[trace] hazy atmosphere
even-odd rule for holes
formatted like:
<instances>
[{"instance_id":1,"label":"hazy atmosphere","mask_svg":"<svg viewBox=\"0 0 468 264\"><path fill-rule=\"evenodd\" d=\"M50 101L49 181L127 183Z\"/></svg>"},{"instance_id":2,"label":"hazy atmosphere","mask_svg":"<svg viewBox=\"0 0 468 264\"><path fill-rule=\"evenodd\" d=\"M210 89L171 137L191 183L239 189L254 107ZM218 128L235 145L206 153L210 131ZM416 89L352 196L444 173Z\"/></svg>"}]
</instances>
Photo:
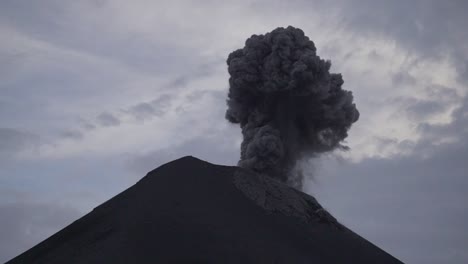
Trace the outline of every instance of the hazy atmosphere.
<instances>
[{"instance_id":1,"label":"hazy atmosphere","mask_svg":"<svg viewBox=\"0 0 468 264\"><path fill-rule=\"evenodd\" d=\"M466 29L468 5L466 1L370 1L316 1L146 1L94 0L72 1L47 0L41 1L5 0L0 2L0 247L0 262L4 262L30 248L133 184L152 169L181 156L192 155L216 164L237 165L243 135L239 125L228 122L225 117L229 80L227 60L231 52L245 46L245 40L254 34L264 34L278 27L294 26L301 29L315 44L318 56L333 63L329 72L342 73L344 90L352 91L360 119L353 124L344 143L351 149L326 153L303 164L304 179L303 190L312 195L343 224L405 263L468 263L468 180L466 176L468 151L468 34Z\"/></svg>"}]
</instances>

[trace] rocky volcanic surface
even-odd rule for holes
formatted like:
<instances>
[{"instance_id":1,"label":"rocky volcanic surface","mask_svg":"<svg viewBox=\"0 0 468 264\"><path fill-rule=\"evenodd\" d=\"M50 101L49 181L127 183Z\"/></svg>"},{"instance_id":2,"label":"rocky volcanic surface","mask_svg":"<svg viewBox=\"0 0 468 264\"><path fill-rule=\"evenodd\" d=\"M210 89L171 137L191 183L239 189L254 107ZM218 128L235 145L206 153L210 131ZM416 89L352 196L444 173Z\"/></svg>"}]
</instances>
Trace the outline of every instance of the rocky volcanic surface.
<instances>
[{"instance_id":1,"label":"rocky volcanic surface","mask_svg":"<svg viewBox=\"0 0 468 264\"><path fill-rule=\"evenodd\" d=\"M98 207L88 214L29 250L8 262L8 264L21 263L73 264L78 263L227 263L363 263L396 264L401 262L340 224L310 196L289 187L266 176L258 175L237 167L219 166L191 157L185 157L166 164L150 172L136 184Z\"/></svg>"}]
</instances>

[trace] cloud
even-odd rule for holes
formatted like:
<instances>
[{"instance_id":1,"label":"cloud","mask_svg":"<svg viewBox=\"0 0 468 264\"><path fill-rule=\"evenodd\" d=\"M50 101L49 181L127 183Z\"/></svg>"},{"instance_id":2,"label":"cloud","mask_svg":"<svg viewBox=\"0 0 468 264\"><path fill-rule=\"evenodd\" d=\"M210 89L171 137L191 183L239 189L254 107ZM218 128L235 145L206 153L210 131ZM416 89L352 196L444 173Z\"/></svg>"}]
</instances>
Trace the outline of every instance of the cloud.
<instances>
[{"instance_id":1,"label":"cloud","mask_svg":"<svg viewBox=\"0 0 468 264\"><path fill-rule=\"evenodd\" d=\"M418 125L417 129L423 135L415 151L425 153L431 153L445 144L458 144L462 146L468 146L468 97L464 97L462 104L453 110L451 114L451 122L444 124L434 124L423 122Z\"/></svg>"},{"instance_id":2,"label":"cloud","mask_svg":"<svg viewBox=\"0 0 468 264\"><path fill-rule=\"evenodd\" d=\"M173 20L177 17L183 18L183 13L187 13L188 9L182 8L184 4L179 2L169 3L160 3L130 4L124 1L114 1L96 5L95 1L87 1L72 3L68 3L52 0L46 0L40 5L28 3L20 0L3 3L0 13L4 24L13 26L22 33L39 37L46 40L56 46L104 58L144 74L161 75L170 75L176 72L188 71L204 57L192 52L188 40L192 39L192 44L199 39L189 31L183 32L183 26ZM194 16L193 12L188 12L190 16ZM191 4L186 2L186 6Z\"/></svg>"},{"instance_id":3,"label":"cloud","mask_svg":"<svg viewBox=\"0 0 468 264\"><path fill-rule=\"evenodd\" d=\"M113 191L103 192L111 184L123 188L134 182L130 176L115 177L121 170L119 156L127 154L129 170L142 174L175 157L192 154L216 163L234 164L238 158L240 131L234 127L219 127L224 116L215 114L224 111L228 81L225 60L228 53L243 44L250 35L269 31L276 27L292 25L302 28L317 45L318 53L334 62L331 70L343 73L344 88L353 92L362 117L349 133L348 142L353 163L323 164L330 181L318 186L321 197L338 197L328 203L336 216L344 216L354 229L410 263L431 263L425 256L441 263L465 262L454 241L464 242L454 230L459 224L447 218L458 214L462 221L466 217L453 207L460 206L459 189L466 185L460 180L466 140L466 84L468 79L467 36L463 25L468 24L465 1L410 1L320 1L232 1L203 4L187 1L152 2L104 1L100 0L70 2L47 0L36 3L19 0L0 2L0 35L5 36L0 44L0 75L1 79L0 120L7 131L0 129L0 160L15 161L1 167L2 186L19 186L35 197L67 188L71 180L91 193L102 193L99 199L86 198L88 208L112 196ZM118 121L120 125L104 126L97 116L106 112ZM38 141L41 146L25 160L18 158L20 154L36 148ZM445 180L420 182L424 175L435 178L443 174ZM19 223L32 216L24 214L16 217ZM449 198L451 202L434 201L436 197ZM152 99L165 94L169 97L156 102ZM74 200L75 205L84 201L81 197ZM111 174L104 169L115 168ZM103 163L104 158L115 162ZM46 177L57 170L62 172ZM334 181L334 177L346 178Z\"/></svg>"},{"instance_id":4,"label":"cloud","mask_svg":"<svg viewBox=\"0 0 468 264\"><path fill-rule=\"evenodd\" d=\"M464 104L464 100L463 96L460 96L456 89L439 85L431 85L426 87L421 97L423 98L405 97L399 98L403 104L407 115L411 120L420 124L429 123L445 123L450 122L454 111L457 107L457 105ZM436 118L439 116L445 116L448 118ZM438 119L444 121L437 121Z\"/></svg>"},{"instance_id":5,"label":"cloud","mask_svg":"<svg viewBox=\"0 0 468 264\"><path fill-rule=\"evenodd\" d=\"M131 106L131 111L137 118L140 117L145 118L143 117L150 116L158 114L161 114L161 112L156 113L156 111L151 104L147 103L141 103L132 107Z\"/></svg>"},{"instance_id":6,"label":"cloud","mask_svg":"<svg viewBox=\"0 0 468 264\"><path fill-rule=\"evenodd\" d=\"M414 120L423 120L427 118L428 117L441 112L445 110L446 108L443 104L443 103L437 101L423 100L417 100L414 102L406 109L409 116Z\"/></svg>"},{"instance_id":7,"label":"cloud","mask_svg":"<svg viewBox=\"0 0 468 264\"><path fill-rule=\"evenodd\" d=\"M78 140L83 138L83 133L77 130L65 130L67 131L62 131L60 134L61 137L64 138L73 139Z\"/></svg>"},{"instance_id":8,"label":"cloud","mask_svg":"<svg viewBox=\"0 0 468 264\"><path fill-rule=\"evenodd\" d=\"M120 120L112 114L107 112L104 112L97 116L97 120L99 124L105 127L109 127L116 126L120 125Z\"/></svg>"},{"instance_id":9,"label":"cloud","mask_svg":"<svg viewBox=\"0 0 468 264\"><path fill-rule=\"evenodd\" d=\"M92 123L91 122L86 120L82 118L79 118L78 121L80 125L80 128L85 129L83 130L90 131L96 129L96 126Z\"/></svg>"},{"instance_id":10,"label":"cloud","mask_svg":"<svg viewBox=\"0 0 468 264\"><path fill-rule=\"evenodd\" d=\"M439 59L447 55L457 69L458 77L462 79L466 77L466 62L468 58L468 50L465 45L468 40L468 35L463 27L457 26L468 24L468 19L464 11L468 8L467 1L457 0L448 2L434 0L428 1L418 0L409 2L401 0L395 1L381 1L363 0L358 3L346 1L335 1L340 4L333 4L334 9L338 9L342 27L361 34L368 34L384 38L406 49L409 54L416 54L421 59Z\"/></svg>"},{"instance_id":11,"label":"cloud","mask_svg":"<svg viewBox=\"0 0 468 264\"><path fill-rule=\"evenodd\" d=\"M407 263L464 263L467 258L464 248L468 247L468 208L465 202L468 198L465 188L468 184L466 158L468 154L468 100L465 96L460 105L452 111L450 122L444 124L420 125L421 138L414 142L403 142L390 138L379 139L380 145L379 149L383 151L391 145L400 145L396 155L389 157L364 158L356 163L341 159L325 158L320 161L315 184L309 182L308 190L318 196L319 201L329 208L336 217L352 229Z\"/></svg>"},{"instance_id":12,"label":"cloud","mask_svg":"<svg viewBox=\"0 0 468 264\"><path fill-rule=\"evenodd\" d=\"M328 208L335 217L356 232L384 249L406 263L464 263L466 259L465 249L468 245L468 208L465 202L468 198L465 188L468 184L468 179L465 173L468 169L465 159L468 155L468 140L462 143L446 144L435 148L432 154L424 160L419 153L411 156L376 159L369 158L356 163L351 163L334 159L325 159L320 163L315 184L309 184L309 191L313 193L324 206Z\"/></svg>"},{"instance_id":13,"label":"cloud","mask_svg":"<svg viewBox=\"0 0 468 264\"><path fill-rule=\"evenodd\" d=\"M417 80L407 72L405 71L401 71L396 73L395 73L392 78L392 81L394 85L408 85L410 86L416 84Z\"/></svg>"},{"instance_id":14,"label":"cloud","mask_svg":"<svg viewBox=\"0 0 468 264\"><path fill-rule=\"evenodd\" d=\"M168 94L164 94L149 102L145 102L139 103L130 107L126 110L122 111L131 115L138 120L146 120L150 119L154 117L159 117L164 114L168 110L170 106L174 96Z\"/></svg>"}]
</instances>

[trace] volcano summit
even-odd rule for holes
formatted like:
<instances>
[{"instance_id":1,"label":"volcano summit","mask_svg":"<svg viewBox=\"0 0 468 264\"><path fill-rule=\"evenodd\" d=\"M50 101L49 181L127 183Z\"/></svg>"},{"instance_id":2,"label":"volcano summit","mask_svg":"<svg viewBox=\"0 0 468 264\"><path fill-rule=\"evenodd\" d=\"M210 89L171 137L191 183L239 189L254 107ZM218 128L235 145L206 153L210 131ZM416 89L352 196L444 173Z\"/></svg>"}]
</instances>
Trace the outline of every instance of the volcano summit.
<instances>
[{"instance_id":1,"label":"volcano summit","mask_svg":"<svg viewBox=\"0 0 468 264\"><path fill-rule=\"evenodd\" d=\"M215 165L189 156L168 163L150 172L137 183L39 244L8 262L8 264L27 263L67 264L88 263L260 263L360 263L397 264L401 262L345 227L324 210L313 197L290 187L278 180L255 173L243 168Z\"/></svg>"}]
</instances>

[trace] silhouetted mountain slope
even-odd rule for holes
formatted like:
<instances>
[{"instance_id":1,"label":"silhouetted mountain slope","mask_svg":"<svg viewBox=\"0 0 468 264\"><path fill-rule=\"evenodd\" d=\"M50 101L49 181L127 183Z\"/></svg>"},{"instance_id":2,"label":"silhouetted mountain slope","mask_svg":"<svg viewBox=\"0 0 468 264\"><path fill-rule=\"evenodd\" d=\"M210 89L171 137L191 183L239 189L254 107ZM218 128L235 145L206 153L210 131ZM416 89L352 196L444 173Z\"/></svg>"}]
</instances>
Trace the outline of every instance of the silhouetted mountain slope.
<instances>
[{"instance_id":1,"label":"silhouetted mountain slope","mask_svg":"<svg viewBox=\"0 0 468 264\"><path fill-rule=\"evenodd\" d=\"M31 249L11 260L7 264L22 263L72 264L77 263L228 263L376 263L382 264L401 262L341 225L318 204L314 198L266 177L250 173L242 168L214 165L189 156L164 165L150 172L136 184L98 207L91 212Z\"/></svg>"}]
</instances>

